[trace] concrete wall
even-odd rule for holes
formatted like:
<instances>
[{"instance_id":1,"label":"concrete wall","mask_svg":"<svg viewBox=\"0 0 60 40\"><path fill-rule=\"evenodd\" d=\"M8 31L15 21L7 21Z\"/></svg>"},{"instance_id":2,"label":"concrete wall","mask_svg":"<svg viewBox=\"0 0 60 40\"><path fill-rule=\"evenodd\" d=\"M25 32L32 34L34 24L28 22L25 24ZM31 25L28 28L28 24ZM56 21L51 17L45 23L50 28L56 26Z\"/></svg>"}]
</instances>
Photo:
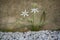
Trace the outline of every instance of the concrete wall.
<instances>
[{"instance_id":1,"label":"concrete wall","mask_svg":"<svg viewBox=\"0 0 60 40\"><path fill-rule=\"evenodd\" d=\"M55 29L60 27L60 0L0 0L0 28L2 28L7 27L5 28L12 27L10 28L14 27L13 28L16 26L15 22L16 24L16 20L21 18L22 19L21 17L23 16L20 16L22 10L23 12L25 8L26 9L27 9L29 12L30 8L32 8L31 4L36 3L38 8L41 8L41 14L44 9L46 12L46 22L47 22L46 26L43 27L43 29L50 29L48 28L52 29L56 28ZM26 24L23 20L23 22L19 21L17 21L23 23L21 24L25 23ZM27 24L29 24L28 21ZM37 14L37 16L38 16L38 15ZM38 17L38 19L39 19L39 18ZM37 22L38 22L38 21L37 20ZM11 23L13 24L10 24Z\"/></svg>"}]
</instances>

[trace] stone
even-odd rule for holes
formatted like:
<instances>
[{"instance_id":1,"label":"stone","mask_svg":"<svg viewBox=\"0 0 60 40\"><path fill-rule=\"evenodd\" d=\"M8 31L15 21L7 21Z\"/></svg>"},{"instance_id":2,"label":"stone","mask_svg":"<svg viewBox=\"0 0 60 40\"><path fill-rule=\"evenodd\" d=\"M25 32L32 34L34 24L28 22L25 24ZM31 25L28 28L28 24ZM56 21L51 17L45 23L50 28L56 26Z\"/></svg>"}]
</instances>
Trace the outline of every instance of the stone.
<instances>
[{"instance_id":1,"label":"stone","mask_svg":"<svg viewBox=\"0 0 60 40\"><path fill-rule=\"evenodd\" d=\"M30 31L22 33L24 32L0 32L0 40L60 40L60 31L52 31L44 30L40 30L42 31L39 31L35 32L37 31L33 32L35 31L32 32ZM59 32L59 33L58 34L58 32ZM47 34L49 35L46 35Z\"/></svg>"}]
</instances>

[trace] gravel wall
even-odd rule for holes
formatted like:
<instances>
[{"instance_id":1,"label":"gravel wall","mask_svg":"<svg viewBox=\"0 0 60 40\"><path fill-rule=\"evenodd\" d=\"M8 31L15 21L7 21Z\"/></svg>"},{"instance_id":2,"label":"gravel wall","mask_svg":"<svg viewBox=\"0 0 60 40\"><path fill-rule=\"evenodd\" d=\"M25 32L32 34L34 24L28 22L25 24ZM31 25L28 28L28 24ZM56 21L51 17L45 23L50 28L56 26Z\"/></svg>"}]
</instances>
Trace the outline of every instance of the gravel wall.
<instances>
[{"instance_id":1,"label":"gravel wall","mask_svg":"<svg viewBox=\"0 0 60 40\"><path fill-rule=\"evenodd\" d=\"M0 40L60 40L60 31L51 31L45 30L47 31L41 30L43 31L31 32L32 31L24 32L0 32Z\"/></svg>"}]
</instances>

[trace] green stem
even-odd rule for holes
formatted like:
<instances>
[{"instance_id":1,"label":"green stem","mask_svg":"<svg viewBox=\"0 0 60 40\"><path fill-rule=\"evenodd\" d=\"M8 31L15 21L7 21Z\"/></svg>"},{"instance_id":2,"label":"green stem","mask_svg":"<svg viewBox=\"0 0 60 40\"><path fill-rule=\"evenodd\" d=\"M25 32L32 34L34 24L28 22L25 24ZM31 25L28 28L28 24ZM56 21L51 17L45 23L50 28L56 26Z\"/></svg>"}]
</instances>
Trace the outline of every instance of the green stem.
<instances>
[{"instance_id":1,"label":"green stem","mask_svg":"<svg viewBox=\"0 0 60 40\"><path fill-rule=\"evenodd\" d=\"M33 26L34 24L34 12L33 14Z\"/></svg>"},{"instance_id":2,"label":"green stem","mask_svg":"<svg viewBox=\"0 0 60 40\"><path fill-rule=\"evenodd\" d=\"M33 26L32 27L34 31L34 12L33 14Z\"/></svg>"}]
</instances>

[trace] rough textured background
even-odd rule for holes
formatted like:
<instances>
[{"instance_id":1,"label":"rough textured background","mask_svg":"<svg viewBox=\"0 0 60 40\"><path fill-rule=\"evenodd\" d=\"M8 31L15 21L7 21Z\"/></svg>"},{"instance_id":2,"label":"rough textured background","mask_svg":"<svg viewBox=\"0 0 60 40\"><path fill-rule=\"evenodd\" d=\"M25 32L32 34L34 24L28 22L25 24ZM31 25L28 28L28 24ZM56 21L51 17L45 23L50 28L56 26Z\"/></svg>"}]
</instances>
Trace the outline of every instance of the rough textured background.
<instances>
[{"instance_id":1,"label":"rough textured background","mask_svg":"<svg viewBox=\"0 0 60 40\"><path fill-rule=\"evenodd\" d=\"M47 26L49 26L48 29L51 28L51 29L58 28L60 27L60 0L46 0L43 2L43 6L46 10L47 14L47 19L49 20L46 20L50 22L49 23Z\"/></svg>"},{"instance_id":2,"label":"rough textured background","mask_svg":"<svg viewBox=\"0 0 60 40\"><path fill-rule=\"evenodd\" d=\"M47 14L46 19L47 24L42 28L45 29L53 29L60 28L60 0L0 0L0 29L4 28L5 30L6 28L13 29L13 28L16 29L17 27L17 30L20 26L24 24L24 25L28 24L27 25L31 24L28 22L23 20L22 19L21 17L23 16L20 16L22 10L23 12L25 8L26 10L27 8L27 11L31 10L29 9L32 8L31 4L33 3L37 3L37 7L40 8L41 8L41 12L42 14L42 9L46 11L46 16ZM19 19L20 19L23 21L18 21L17 23L15 22ZM39 21L34 20L37 22ZM21 25L20 24L19 22L21 22ZM38 15L37 14L37 16L38 16ZM39 18L38 17L38 19L39 19ZM10 27L11 28L9 28L9 27Z\"/></svg>"}]
</instances>

